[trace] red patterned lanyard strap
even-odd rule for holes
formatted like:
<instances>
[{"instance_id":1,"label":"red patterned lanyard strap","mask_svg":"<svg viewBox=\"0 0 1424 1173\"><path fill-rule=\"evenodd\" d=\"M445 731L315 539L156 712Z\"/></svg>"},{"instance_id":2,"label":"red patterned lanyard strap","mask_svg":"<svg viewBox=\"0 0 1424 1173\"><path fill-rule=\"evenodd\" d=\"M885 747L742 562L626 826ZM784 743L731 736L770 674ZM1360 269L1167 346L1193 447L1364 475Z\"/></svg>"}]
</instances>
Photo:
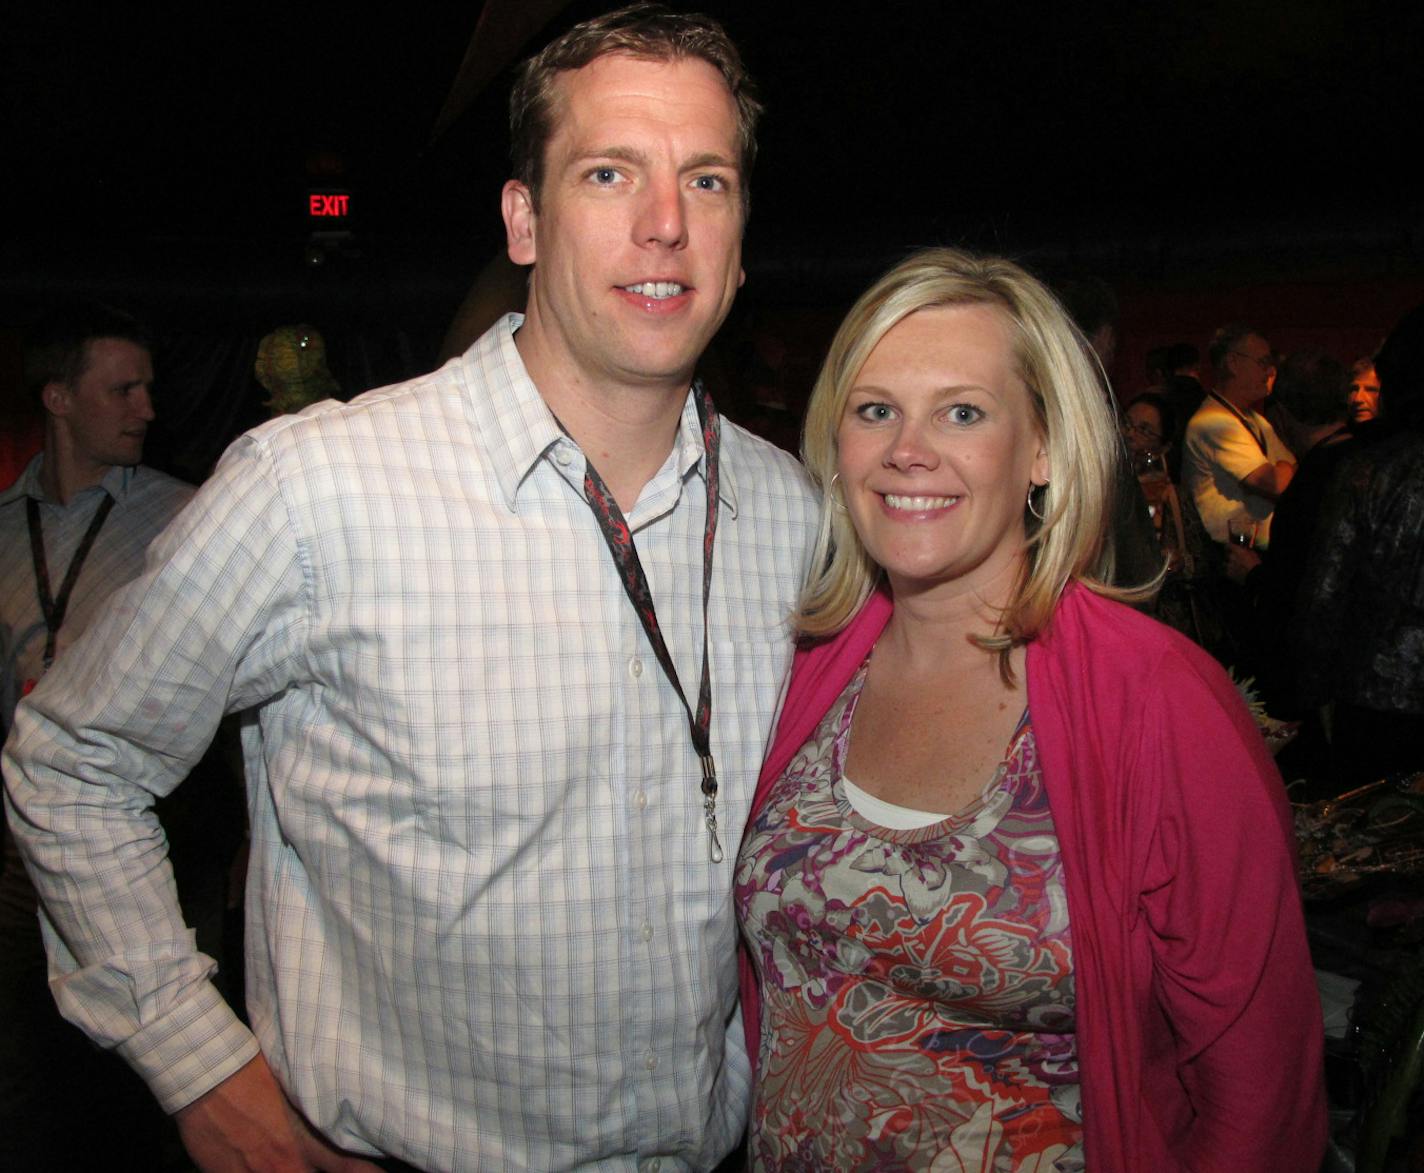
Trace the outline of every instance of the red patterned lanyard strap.
<instances>
[{"instance_id":1,"label":"red patterned lanyard strap","mask_svg":"<svg viewBox=\"0 0 1424 1173\"><path fill-rule=\"evenodd\" d=\"M63 623L72 592L82 567L114 503L114 498L105 490L101 502L71 559L57 597L52 596L43 539L41 516L38 503L34 497L27 497L27 520L39 601L47 630L42 669L47 672L54 660L58 633Z\"/></svg>"},{"instance_id":2,"label":"red patterned lanyard strap","mask_svg":"<svg viewBox=\"0 0 1424 1173\"><path fill-rule=\"evenodd\" d=\"M692 743L701 763L704 818L709 837L709 859L720 864L724 857L717 830L716 803L718 783L710 741L711 699L708 629L708 612L719 497L720 420L708 395L699 383L694 385L693 396L703 437L705 456L706 517L703 544L703 642L701 677L695 713L687 699L660 628L649 584L624 515L591 461L586 461L584 492L619 573L620 580L664 672L686 710Z\"/></svg>"}]
</instances>

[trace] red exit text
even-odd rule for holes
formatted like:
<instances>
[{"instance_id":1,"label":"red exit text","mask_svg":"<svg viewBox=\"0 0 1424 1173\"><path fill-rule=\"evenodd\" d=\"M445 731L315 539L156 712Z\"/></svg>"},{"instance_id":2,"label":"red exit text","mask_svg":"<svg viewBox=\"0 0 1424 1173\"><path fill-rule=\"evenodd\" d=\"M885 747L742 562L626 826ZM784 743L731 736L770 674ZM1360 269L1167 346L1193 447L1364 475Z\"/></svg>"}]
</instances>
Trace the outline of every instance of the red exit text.
<instances>
[{"instance_id":1,"label":"red exit text","mask_svg":"<svg viewBox=\"0 0 1424 1173\"><path fill-rule=\"evenodd\" d=\"M346 217L349 213L349 194L338 194L310 193L309 198L309 215L313 217Z\"/></svg>"}]
</instances>

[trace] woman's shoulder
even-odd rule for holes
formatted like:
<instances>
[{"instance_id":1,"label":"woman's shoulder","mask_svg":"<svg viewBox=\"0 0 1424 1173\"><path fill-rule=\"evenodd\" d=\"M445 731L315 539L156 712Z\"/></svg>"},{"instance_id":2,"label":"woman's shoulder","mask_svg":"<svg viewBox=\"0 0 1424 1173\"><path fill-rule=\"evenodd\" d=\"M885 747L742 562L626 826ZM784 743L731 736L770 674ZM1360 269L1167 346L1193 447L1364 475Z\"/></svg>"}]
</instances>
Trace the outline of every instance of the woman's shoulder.
<instances>
[{"instance_id":1,"label":"woman's shoulder","mask_svg":"<svg viewBox=\"0 0 1424 1173\"><path fill-rule=\"evenodd\" d=\"M1065 591L1039 641L1048 649L1064 643L1077 645L1095 657L1113 658L1125 653L1139 658L1144 654L1176 654L1190 661L1215 665L1216 661L1203 649L1181 633L1133 607L1095 592L1083 584L1073 582Z\"/></svg>"},{"instance_id":2,"label":"woman's shoulder","mask_svg":"<svg viewBox=\"0 0 1424 1173\"><path fill-rule=\"evenodd\" d=\"M1048 626L1030 646L1028 669L1031 687L1035 677L1052 676L1060 687L1068 680L1100 699L1113 691L1135 696L1140 704L1161 691L1176 696L1185 691L1201 690L1225 699L1239 696L1224 669L1210 654L1179 632L1129 606L1096 593L1081 584L1072 584L1064 593Z\"/></svg>"}]
</instances>

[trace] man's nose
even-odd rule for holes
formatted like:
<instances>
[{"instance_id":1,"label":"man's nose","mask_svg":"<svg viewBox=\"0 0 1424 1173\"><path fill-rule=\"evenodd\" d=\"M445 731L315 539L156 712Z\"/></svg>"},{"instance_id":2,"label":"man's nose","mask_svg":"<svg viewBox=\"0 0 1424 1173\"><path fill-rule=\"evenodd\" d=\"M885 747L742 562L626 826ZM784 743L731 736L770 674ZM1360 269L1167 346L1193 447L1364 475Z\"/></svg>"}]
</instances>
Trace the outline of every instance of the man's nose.
<instances>
[{"instance_id":1,"label":"man's nose","mask_svg":"<svg viewBox=\"0 0 1424 1173\"><path fill-rule=\"evenodd\" d=\"M145 386L139 386L132 389L129 394L129 404L131 413L144 421L152 421L155 417L150 389Z\"/></svg>"},{"instance_id":2,"label":"man's nose","mask_svg":"<svg viewBox=\"0 0 1424 1173\"><path fill-rule=\"evenodd\" d=\"M635 229L635 240L642 245L660 245L667 248L682 248L687 242L687 224L683 193L680 181L675 177L660 177L650 180L642 195Z\"/></svg>"}]
</instances>

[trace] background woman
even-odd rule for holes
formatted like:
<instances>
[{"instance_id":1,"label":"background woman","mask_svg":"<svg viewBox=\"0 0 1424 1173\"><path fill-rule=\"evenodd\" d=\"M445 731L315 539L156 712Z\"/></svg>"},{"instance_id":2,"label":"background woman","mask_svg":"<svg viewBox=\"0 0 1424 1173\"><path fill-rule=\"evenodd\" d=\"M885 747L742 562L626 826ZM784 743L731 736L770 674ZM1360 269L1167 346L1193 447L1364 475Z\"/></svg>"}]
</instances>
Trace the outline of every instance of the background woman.
<instances>
[{"instance_id":1,"label":"background woman","mask_svg":"<svg viewBox=\"0 0 1424 1173\"><path fill-rule=\"evenodd\" d=\"M755 1167L1116 1170L1314 1170L1324 1139L1320 1020L1294 880L1284 791L1254 725L1222 671L1196 646L1110 598L1113 555L1103 536L1117 438L1106 397L1072 327L1045 288L1012 263L935 249L901 263L859 300L836 336L807 411L804 454L826 497L819 562L799 606L803 645L739 858L737 899L752 962L744 968L744 1010L757 1077L751 1150Z\"/></svg>"}]
</instances>

